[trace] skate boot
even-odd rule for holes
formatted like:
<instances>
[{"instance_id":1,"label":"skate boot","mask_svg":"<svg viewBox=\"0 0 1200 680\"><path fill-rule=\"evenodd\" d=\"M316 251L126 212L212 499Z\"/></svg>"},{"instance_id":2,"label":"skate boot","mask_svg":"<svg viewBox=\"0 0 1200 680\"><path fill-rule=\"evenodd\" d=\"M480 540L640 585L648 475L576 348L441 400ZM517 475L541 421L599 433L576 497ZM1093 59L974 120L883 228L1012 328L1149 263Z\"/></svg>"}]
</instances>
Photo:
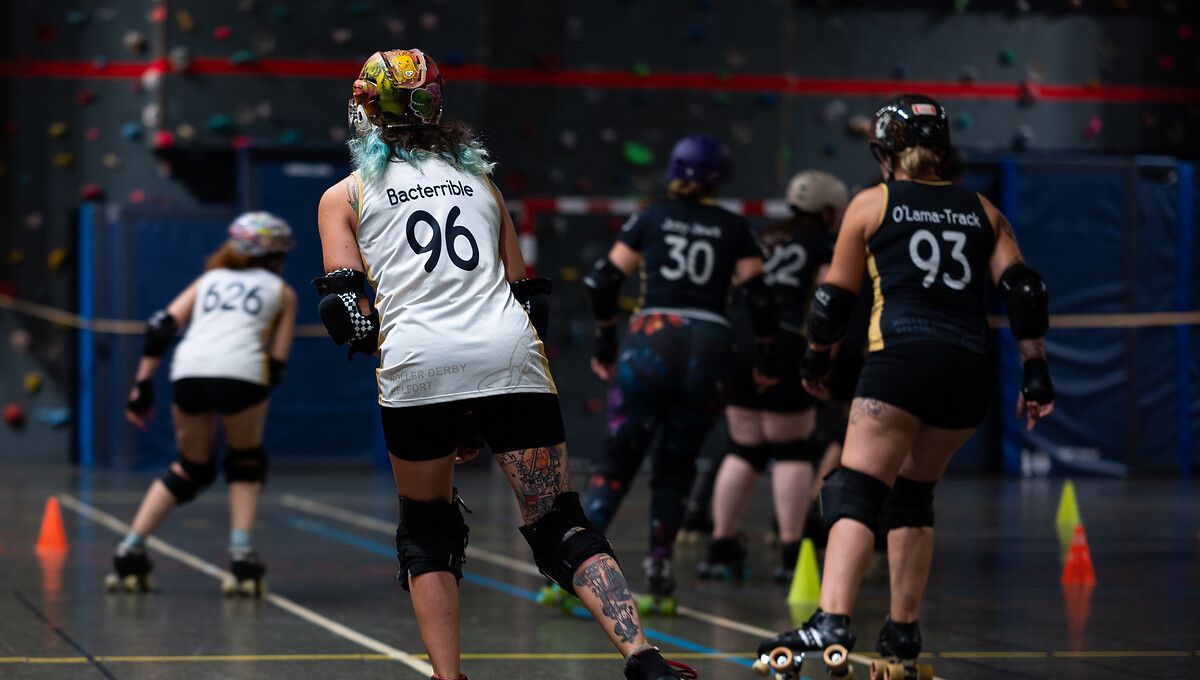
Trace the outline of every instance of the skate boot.
<instances>
[{"instance_id":1,"label":"skate boot","mask_svg":"<svg viewBox=\"0 0 1200 680\"><path fill-rule=\"evenodd\" d=\"M682 545L698 545L705 537L710 536L713 528L710 509L706 507L695 507L688 511L677 537L677 544Z\"/></svg>"},{"instance_id":2,"label":"skate boot","mask_svg":"<svg viewBox=\"0 0 1200 680\"><path fill-rule=\"evenodd\" d=\"M721 579L726 582L743 581L748 578L749 572L745 563L746 551L737 538L714 539L709 543L707 559L697 564L697 575L703 579Z\"/></svg>"},{"instance_id":3,"label":"skate boot","mask_svg":"<svg viewBox=\"0 0 1200 680\"><path fill-rule=\"evenodd\" d=\"M113 558L114 572L105 577L105 587L108 592L116 592L122 590L133 593L138 592L148 592L150 588L150 574L153 569L153 564L149 559L144 548L140 547L136 548L118 547Z\"/></svg>"},{"instance_id":4,"label":"skate boot","mask_svg":"<svg viewBox=\"0 0 1200 680\"><path fill-rule=\"evenodd\" d=\"M637 597L637 607L640 615L645 616L653 614L658 614L666 616L674 616L678 607L677 599L672 595L677 585L673 575L671 558L658 552L658 556L652 555L643 562L647 585L647 594Z\"/></svg>"},{"instance_id":5,"label":"skate boot","mask_svg":"<svg viewBox=\"0 0 1200 680\"><path fill-rule=\"evenodd\" d=\"M882 659L871 661L870 672L871 680L933 680L933 667L928 664L917 664L916 660L920 655L922 644L919 626L916 621L909 623L899 623L892 621L889 616L885 621L880 631L876 649Z\"/></svg>"},{"instance_id":6,"label":"skate boot","mask_svg":"<svg viewBox=\"0 0 1200 680\"><path fill-rule=\"evenodd\" d=\"M784 542L780 544L780 551L781 565L774 570L772 574L772 579L775 583L788 585L792 582L794 571L800 552L802 542L796 541L794 542Z\"/></svg>"},{"instance_id":7,"label":"skate boot","mask_svg":"<svg viewBox=\"0 0 1200 680\"><path fill-rule=\"evenodd\" d=\"M632 655L626 660L624 675L627 680L694 680L700 676L694 668L681 663L664 659L657 647L650 647Z\"/></svg>"},{"instance_id":8,"label":"skate boot","mask_svg":"<svg viewBox=\"0 0 1200 680\"><path fill-rule=\"evenodd\" d=\"M849 628L849 616L826 613L818 608L805 624L796 630L788 631L761 643L758 649L758 657L752 669L758 674L765 676L774 671L780 680L793 680L800 677L800 671L806 656L820 656L829 675L834 678L850 677L849 650L853 649L855 637Z\"/></svg>"},{"instance_id":9,"label":"skate boot","mask_svg":"<svg viewBox=\"0 0 1200 680\"><path fill-rule=\"evenodd\" d=\"M238 596L257 598L263 596L267 590L264 578L266 568L253 550L230 551L231 563L230 574L223 578L221 586L222 593L227 597Z\"/></svg>"}]
</instances>

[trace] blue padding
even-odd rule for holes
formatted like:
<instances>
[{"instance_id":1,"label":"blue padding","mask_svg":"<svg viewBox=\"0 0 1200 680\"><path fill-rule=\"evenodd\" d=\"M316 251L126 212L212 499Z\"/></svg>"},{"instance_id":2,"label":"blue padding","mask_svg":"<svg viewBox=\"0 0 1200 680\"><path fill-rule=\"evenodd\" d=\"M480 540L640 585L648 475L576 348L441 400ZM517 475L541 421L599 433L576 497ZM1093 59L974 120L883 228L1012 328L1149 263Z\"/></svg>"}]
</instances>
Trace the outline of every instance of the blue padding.
<instances>
[{"instance_id":1,"label":"blue padding","mask_svg":"<svg viewBox=\"0 0 1200 680\"><path fill-rule=\"evenodd\" d=\"M1176 307L1180 311L1190 311L1194 304L1193 290L1194 282L1195 218L1194 208L1196 200L1194 166L1187 162L1180 162L1177 167L1177 204L1176 221L1178 232L1176 251L1178 261ZM1199 400L1193 397L1191 375L1196 356L1192 351L1190 326L1182 325L1176 328L1176 385L1177 455L1181 477L1191 477L1195 456L1193 432L1194 421L1191 415Z\"/></svg>"},{"instance_id":2,"label":"blue padding","mask_svg":"<svg viewBox=\"0 0 1200 680\"><path fill-rule=\"evenodd\" d=\"M77 462L85 469L95 466L95 444L93 400L94 378L94 340L92 331L85 328L80 331L77 342L77 365L76 424L75 441ZM85 321L93 318L93 291L94 273L93 269L95 204L86 202L79 211L77 256L78 265L77 280L78 314Z\"/></svg>"}]
</instances>

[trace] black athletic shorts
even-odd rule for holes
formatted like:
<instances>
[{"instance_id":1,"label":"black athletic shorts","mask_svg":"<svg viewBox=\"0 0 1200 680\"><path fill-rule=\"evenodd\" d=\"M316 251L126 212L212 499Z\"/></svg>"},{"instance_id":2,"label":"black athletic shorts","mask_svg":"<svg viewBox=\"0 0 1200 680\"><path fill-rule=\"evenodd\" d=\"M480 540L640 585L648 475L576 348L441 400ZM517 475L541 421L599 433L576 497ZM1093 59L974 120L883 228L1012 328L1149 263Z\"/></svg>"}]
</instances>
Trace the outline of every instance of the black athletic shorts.
<instances>
[{"instance_id":1,"label":"black athletic shorts","mask_svg":"<svg viewBox=\"0 0 1200 680\"><path fill-rule=\"evenodd\" d=\"M421 461L434 460L452 454L463 439L469 416L482 439L495 454L524 449L555 446L565 441L565 432L557 395L549 393L514 393L408 407L385 407L381 408L384 433L389 453L404 461Z\"/></svg>"},{"instance_id":2,"label":"black athletic shorts","mask_svg":"<svg viewBox=\"0 0 1200 680\"><path fill-rule=\"evenodd\" d=\"M181 378L172 383L173 403L186 414L218 413L222 415L232 415L263 402L268 398L269 387L243 380L223 378L199 377L197 378Z\"/></svg>"},{"instance_id":3,"label":"black athletic shorts","mask_svg":"<svg viewBox=\"0 0 1200 680\"><path fill-rule=\"evenodd\" d=\"M760 394L752 377L756 349L753 335L747 323L745 328L739 327L736 332L734 358L732 372L727 381L731 385L729 404L745 408L784 413L805 411L817 402L804 388L800 374L800 363L804 353L806 340L803 336L783 329L777 330L775 342L776 361L774 377L780 382Z\"/></svg>"},{"instance_id":4,"label":"black athletic shorts","mask_svg":"<svg viewBox=\"0 0 1200 680\"><path fill-rule=\"evenodd\" d=\"M889 346L869 354L862 369L855 397L875 399L897 407L918 417L927 425L948 429L977 428L984 418L992 396L995 377L991 353L977 353L940 342L918 341Z\"/></svg>"}]
</instances>

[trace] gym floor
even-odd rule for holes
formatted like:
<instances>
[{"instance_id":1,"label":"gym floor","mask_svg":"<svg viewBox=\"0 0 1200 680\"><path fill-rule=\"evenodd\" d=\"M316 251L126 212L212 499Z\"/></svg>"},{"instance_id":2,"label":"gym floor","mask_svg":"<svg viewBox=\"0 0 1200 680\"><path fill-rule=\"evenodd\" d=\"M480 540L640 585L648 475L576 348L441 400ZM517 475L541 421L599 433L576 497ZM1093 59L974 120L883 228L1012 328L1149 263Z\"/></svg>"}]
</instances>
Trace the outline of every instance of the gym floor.
<instances>
[{"instance_id":1,"label":"gym floor","mask_svg":"<svg viewBox=\"0 0 1200 680\"><path fill-rule=\"evenodd\" d=\"M102 586L115 541L134 511L150 475L83 473L63 467L0 464L0 574L8 593L0 593L0 678L358 678L420 677L429 673L407 596L394 578L394 494L389 475L368 471L302 470L276 466L260 514L255 544L268 566L269 596L261 601L221 598L217 570L225 568L226 512L220 486L171 516L153 546L154 591L146 595L106 594ZM1200 511L1187 484L1171 480L1077 480L1076 486L1098 582L1094 588L1062 587L1060 554L1053 521L1061 482L957 478L953 474L938 488L938 548L921 618L928 658L939 678L1144 678L1200 676ZM621 678L620 660L592 622L535 604L540 583L518 531L515 504L501 476L486 466L473 464L460 473L460 491L474 513L462 596L464 669L473 678ZM703 548L689 545L678 550L681 615L645 619L648 634L669 656L696 666L704 679L751 678L750 657L760 638L791 625L784 589L765 580L777 558L761 542L768 515L766 487L755 498L747 531L753 557L751 581L741 584L700 582L691 574ZM878 559L867 577L854 619L857 633L856 675L861 679L888 602L886 568ZM610 533L636 590L641 583L647 490L641 485L633 493ZM44 505L51 494L60 498L69 548L64 556L34 554ZM806 677L826 677L818 665L809 663Z\"/></svg>"}]
</instances>

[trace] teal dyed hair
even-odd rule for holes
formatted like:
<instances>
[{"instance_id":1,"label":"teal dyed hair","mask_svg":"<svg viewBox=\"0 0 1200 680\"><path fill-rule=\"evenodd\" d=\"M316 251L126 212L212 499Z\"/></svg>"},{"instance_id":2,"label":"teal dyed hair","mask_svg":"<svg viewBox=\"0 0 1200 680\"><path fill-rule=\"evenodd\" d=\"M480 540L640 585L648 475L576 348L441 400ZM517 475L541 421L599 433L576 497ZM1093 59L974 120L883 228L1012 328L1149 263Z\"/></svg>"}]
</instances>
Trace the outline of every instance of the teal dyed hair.
<instances>
[{"instance_id":1,"label":"teal dyed hair","mask_svg":"<svg viewBox=\"0 0 1200 680\"><path fill-rule=\"evenodd\" d=\"M428 140L413 140L413 144L396 143L392 144L385 140L380 128L374 128L366 136L352 138L348 143L353 165L360 173L364 181L370 181L381 177L389 162L394 158L418 168L424 160L436 157L447 162L457 169L483 178L491 174L496 163L489 161L489 152L479 141L468 134L456 135L457 141L441 140L430 140L429 148L422 148L427 145L420 143ZM405 128L397 128L403 136Z\"/></svg>"}]
</instances>

